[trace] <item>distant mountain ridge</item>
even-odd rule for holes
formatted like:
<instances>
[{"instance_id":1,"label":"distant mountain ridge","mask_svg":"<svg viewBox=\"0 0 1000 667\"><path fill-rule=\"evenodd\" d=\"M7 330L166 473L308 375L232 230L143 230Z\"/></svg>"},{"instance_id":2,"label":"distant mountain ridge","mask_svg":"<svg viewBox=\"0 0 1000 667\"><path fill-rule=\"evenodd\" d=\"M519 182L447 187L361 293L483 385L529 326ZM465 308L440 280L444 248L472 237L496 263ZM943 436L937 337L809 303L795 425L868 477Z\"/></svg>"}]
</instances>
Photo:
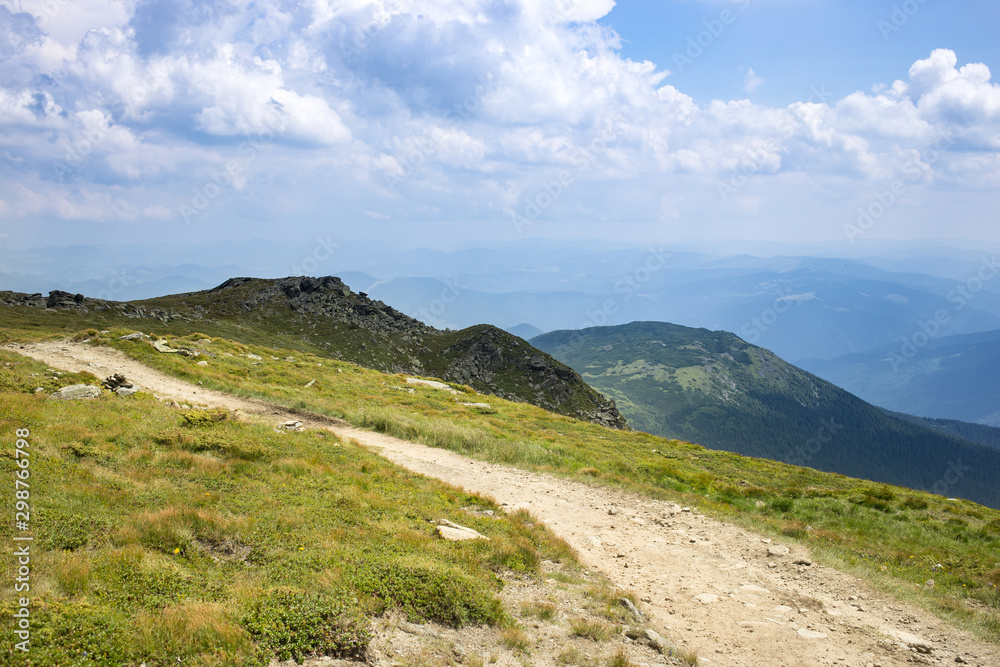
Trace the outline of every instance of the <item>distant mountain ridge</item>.
<instances>
[{"instance_id":1,"label":"distant mountain ridge","mask_svg":"<svg viewBox=\"0 0 1000 667\"><path fill-rule=\"evenodd\" d=\"M576 369L587 382L613 400L635 429L756 457L762 457L847 475L967 498L1000 508L1000 450L894 417L826 381L788 363L767 350L748 343L730 333L655 322L638 322L627 325L553 332L532 339L531 343ZM960 478L951 471L961 468Z\"/></svg>"},{"instance_id":2,"label":"distant mountain ridge","mask_svg":"<svg viewBox=\"0 0 1000 667\"><path fill-rule=\"evenodd\" d=\"M434 376L447 381L470 385L479 391L534 404L546 409L621 430L628 425L613 403L585 383L576 372L512 334L486 324L458 331L438 330L362 293L355 293L337 277L292 277L281 279L232 278L212 289L124 303L53 290L48 296L0 291L0 305L75 309L135 323L131 325L142 329L142 321L166 323L184 321L197 330L238 340L251 338L299 348L303 343L317 351L380 371Z\"/></svg>"},{"instance_id":3,"label":"distant mountain ridge","mask_svg":"<svg viewBox=\"0 0 1000 667\"><path fill-rule=\"evenodd\" d=\"M808 360L801 363L803 367L873 403L887 409L928 418L958 420L1000 427L1000 330L971 334L917 338L918 347L912 339L862 353L843 356L828 360Z\"/></svg>"}]
</instances>

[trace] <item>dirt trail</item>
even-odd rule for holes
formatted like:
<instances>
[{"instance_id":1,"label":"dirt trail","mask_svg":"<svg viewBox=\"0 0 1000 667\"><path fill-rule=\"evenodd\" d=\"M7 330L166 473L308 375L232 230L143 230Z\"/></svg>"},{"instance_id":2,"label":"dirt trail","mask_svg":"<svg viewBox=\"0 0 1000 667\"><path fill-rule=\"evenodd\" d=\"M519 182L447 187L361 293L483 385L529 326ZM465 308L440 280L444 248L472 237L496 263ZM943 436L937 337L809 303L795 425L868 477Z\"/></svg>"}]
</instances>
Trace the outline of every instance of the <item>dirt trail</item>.
<instances>
[{"instance_id":1,"label":"dirt trail","mask_svg":"<svg viewBox=\"0 0 1000 667\"><path fill-rule=\"evenodd\" d=\"M329 420L311 420L270 403L208 390L160 373L112 349L65 342L7 346L12 350L66 371L87 370L101 377L118 372L158 396L184 402L228 408L274 420L298 419L308 427L323 428L372 448L403 467L488 496L512 508L525 507L579 551L582 562L642 597L653 622L677 643L698 653L701 665L712 667L812 667L818 665L883 666L911 664L1000 666L1000 647L982 642L921 609L878 593L851 575L817 564L809 564L809 555L802 547L775 543L740 528L703 516L696 510L635 495L470 459L453 453L354 428Z\"/></svg>"}]
</instances>

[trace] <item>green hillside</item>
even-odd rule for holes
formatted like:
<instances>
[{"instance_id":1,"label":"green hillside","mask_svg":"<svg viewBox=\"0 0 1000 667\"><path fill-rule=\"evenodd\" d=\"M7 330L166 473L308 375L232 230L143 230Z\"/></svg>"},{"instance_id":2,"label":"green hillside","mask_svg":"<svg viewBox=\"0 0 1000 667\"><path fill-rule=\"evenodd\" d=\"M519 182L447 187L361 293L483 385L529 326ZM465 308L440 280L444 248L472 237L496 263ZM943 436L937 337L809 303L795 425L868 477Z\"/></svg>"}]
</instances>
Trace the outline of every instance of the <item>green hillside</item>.
<instances>
[{"instance_id":1,"label":"green hillside","mask_svg":"<svg viewBox=\"0 0 1000 667\"><path fill-rule=\"evenodd\" d=\"M966 498L1000 508L1000 450L898 419L827 382L793 366L767 350L746 343L733 334L652 322L641 322L628 325L548 333L531 342L579 371L586 381L612 399L635 428L655 434L692 441L710 447L933 492Z\"/></svg>"},{"instance_id":2,"label":"green hillside","mask_svg":"<svg viewBox=\"0 0 1000 667\"><path fill-rule=\"evenodd\" d=\"M46 323L72 330L91 325L103 327L129 324L147 331L166 334L197 329L211 335L323 354L382 371L429 375L472 386L485 393L537 405L550 410L616 428L628 427L615 406L579 378L572 369L529 345L526 341L489 324L456 331L440 331L349 288L338 277L317 278L294 277L277 280L234 278L211 290L125 303L86 298L64 292L52 292L49 297L0 291L0 309L5 325L13 330L35 328L39 311Z\"/></svg>"},{"instance_id":3,"label":"green hillside","mask_svg":"<svg viewBox=\"0 0 1000 667\"><path fill-rule=\"evenodd\" d=\"M217 390L260 399L479 458L697 506L700 511L783 540L803 542L817 560L851 570L884 590L915 600L995 643L1000 640L1000 512L969 502L702 447L631 430L617 430L549 412L522 402L483 396L466 387L469 401L429 388L412 388L403 377L332 359L330 355L207 336L191 327L159 338L173 349L191 348L201 355L159 353L149 340L122 340L134 327L98 331L96 327L72 336L91 345L109 345L160 371ZM38 427L48 445L51 509L68 519L51 530L73 529L73 544L87 547L64 555L64 542L52 541L54 563L70 558L65 580L47 584L54 599L46 622L76 647L97 626L131 629L117 645L139 651L158 626L145 618L176 618L160 637L171 637L192 652L218 650L216 634L184 624L188 596L196 603L211 598L206 625L217 622L239 642L239 655L256 655L259 645L238 629L251 609L272 609L267 577L256 576L254 587L184 589L173 598L130 598L107 607L96 592L107 586L103 564L114 548L142 549L116 577L189 565L170 560L182 544L209 543L213 535L247 544L252 538L267 546L268 533L254 533L242 518L280 513L280 530L291 525L304 543L262 552L275 559L273 567L302 562L291 570L282 585L301 595L325 592L338 595L357 584L346 571L327 576L322 555L340 553L338 543L309 536L340 533L336 522L374 510L385 522L359 534L377 566L414 562L384 545L390 534L414 519L411 504L423 505L421 486L399 490L397 477L411 478L361 451L316 434L289 434L300 446L275 452L272 430L225 422L203 431L152 400L133 397L134 409L114 396L77 407L49 402L36 385L52 389L75 378L64 378L8 352L0 368L0 428ZM280 493L244 496L244 504L221 504L217 512L228 524L209 513L206 527L190 512L204 502L238 503L212 496L215 484L238 485L257 476L275 488L318 489L325 497L361 496L336 513L315 513ZM483 596L489 596L493 559L560 557L559 545L515 516L510 528L513 541L481 554L484 561L455 560ZM66 336L67 318L95 318L95 314L0 307L0 341ZM426 501L435 513L493 506L450 490ZM221 572L198 574L222 586L259 572L230 563ZM342 610L345 618L379 612L356 596ZM452 610L461 598L461 590L440 589ZM485 531L475 514L447 514ZM432 569L438 552L416 554ZM180 518L162 519L156 514L176 507ZM211 560L197 560L199 569L218 566ZM16 465L11 457L0 459L5 471ZM434 544L407 541L415 549ZM933 588L922 586L929 577L938 582Z\"/></svg>"}]
</instances>

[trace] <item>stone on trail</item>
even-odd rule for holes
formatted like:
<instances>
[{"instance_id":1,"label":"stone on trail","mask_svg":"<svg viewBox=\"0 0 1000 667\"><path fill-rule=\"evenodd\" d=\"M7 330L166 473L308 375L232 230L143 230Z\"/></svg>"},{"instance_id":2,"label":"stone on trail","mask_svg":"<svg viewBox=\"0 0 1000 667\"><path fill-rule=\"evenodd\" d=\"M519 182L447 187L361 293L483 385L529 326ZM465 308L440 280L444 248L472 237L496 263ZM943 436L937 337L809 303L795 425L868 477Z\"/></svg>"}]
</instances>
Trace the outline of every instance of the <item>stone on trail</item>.
<instances>
[{"instance_id":1,"label":"stone on trail","mask_svg":"<svg viewBox=\"0 0 1000 667\"><path fill-rule=\"evenodd\" d=\"M800 628L797 632L800 637L807 639L823 639L827 638L827 634L824 633L806 629L807 628Z\"/></svg>"},{"instance_id":2,"label":"stone on trail","mask_svg":"<svg viewBox=\"0 0 1000 667\"><path fill-rule=\"evenodd\" d=\"M634 604L630 599L622 597L618 602L631 614L637 618L641 618L643 614Z\"/></svg>"},{"instance_id":3,"label":"stone on trail","mask_svg":"<svg viewBox=\"0 0 1000 667\"><path fill-rule=\"evenodd\" d=\"M476 539L484 539L489 540L489 538L470 528L456 524L447 520L442 519L438 521L436 532L444 539L450 541L462 541Z\"/></svg>"},{"instance_id":4,"label":"stone on trail","mask_svg":"<svg viewBox=\"0 0 1000 667\"><path fill-rule=\"evenodd\" d=\"M100 396L101 392L100 388L90 385L80 384L65 387L50 395L50 399L61 400L75 400L95 398Z\"/></svg>"},{"instance_id":5,"label":"stone on trail","mask_svg":"<svg viewBox=\"0 0 1000 667\"><path fill-rule=\"evenodd\" d=\"M645 638L649 645L649 646L662 653L663 652L669 650L670 646L668 642L660 635L655 631L651 629L645 629L643 633Z\"/></svg>"},{"instance_id":6,"label":"stone on trail","mask_svg":"<svg viewBox=\"0 0 1000 667\"><path fill-rule=\"evenodd\" d=\"M720 600L719 596L713 594L707 593L703 593L693 597L694 600L702 604L709 604L718 602Z\"/></svg>"},{"instance_id":7,"label":"stone on trail","mask_svg":"<svg viewBox=\"0 0 1000 667\"><path fill-rule=\"evenodd\" d=\"M788 555L790 551L787 546L779 545L770 545L767 550L768 555L774 557L779 557Z\"/></svg>"},{"instance_id":8,"label":"stone on trail","mask_svg":"<svg viewBox=\"0 0 1000 667\"><path fill-rule=\"evenodd\" d=\"M600 547L602 543L598 537L594 536L588 536L583 539L583 544L588 547L593 548Z\"/></svg>"}]
</instances>

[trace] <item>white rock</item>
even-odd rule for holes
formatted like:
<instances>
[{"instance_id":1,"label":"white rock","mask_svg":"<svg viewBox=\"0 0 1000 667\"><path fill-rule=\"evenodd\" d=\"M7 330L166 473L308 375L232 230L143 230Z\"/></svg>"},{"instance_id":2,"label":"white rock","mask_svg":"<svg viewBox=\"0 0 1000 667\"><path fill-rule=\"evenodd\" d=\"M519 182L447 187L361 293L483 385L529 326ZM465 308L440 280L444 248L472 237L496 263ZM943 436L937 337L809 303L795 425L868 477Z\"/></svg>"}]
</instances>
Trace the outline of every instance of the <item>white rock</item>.
<instances>
[{"instance_id":1,"label":"white rock","mask_svg":"<svg viewBox=\"0 0 1000 667\"><path fill-rule=\"evenodd\" d=\"M439 535L446 540L451 541L462 541L476 539L484 539L489 540L489 538L479 533L473 529L456 524L447 520L439 520L436 530Z\"/></svg>"},{"instance_id":2,"label":"white rock","mask_svg":"<svg viewBox=\"0 0 1000 667\"><path fill-rule=\"evenodd\" d=\"M806 639L823 639L827 638L827 634L820 632L809 630L805 628L800 628L798 631L798 635Z\"/></svg>"},{"instance_id":3,"label":"white rock","mask_svg":"<svg viewBox=\"0 0 1000 667\"><path fill-rule=\"evenodd\" d=\"M101 389L91 385L79 384L65 387L50 395L50 399L61 400L72 400L87 399L99 397L101 393Z\"/></svg>"},{"instance_id":4,"label":"white rock","mask_svg":"<svg viewBox=\"0 0 1000 667\"><path fill-rule=\"evenodd\" d=\"M709 604L718 602L720 600L719 596L713 594L707 593L703 593L693 597L693 600L703 604Z\"/></svg>"}]
</instances>

